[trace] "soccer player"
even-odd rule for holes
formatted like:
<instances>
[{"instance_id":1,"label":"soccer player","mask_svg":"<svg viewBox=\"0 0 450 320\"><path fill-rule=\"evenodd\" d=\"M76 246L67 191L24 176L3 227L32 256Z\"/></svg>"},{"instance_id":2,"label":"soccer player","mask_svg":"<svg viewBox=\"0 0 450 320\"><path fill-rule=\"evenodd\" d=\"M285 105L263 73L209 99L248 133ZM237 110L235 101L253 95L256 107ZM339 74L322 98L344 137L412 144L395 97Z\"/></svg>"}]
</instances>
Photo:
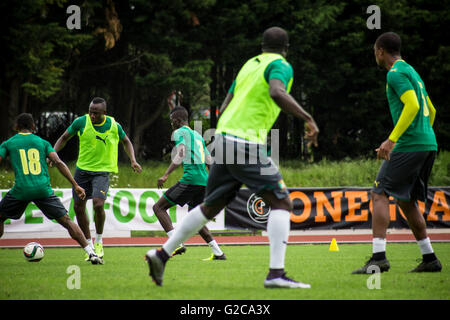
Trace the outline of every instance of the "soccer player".
<instances>
[{"instance_id":1,"label":"soccer player","mask_svg":"<svg viewBox=\"0 0 450 320\"><path fill-rule=\"evenodd\" d=\"M76 240L85 251L91 264L103 264L103 260L96 255L94 251L89 245L78 225L70 219L65 208L58 197L54 193L51 187L46 161L47 156L51 159L61 173L72 185L78 197L84 200L85 196L85 190L77 184L66 165L59 157L49 142L33 134L35 127L32 115L28 113L22 113L16 120L16 129L18 133L0 145L0 162L9 156L14 172L15 178L14 185L0 202L0 238L3 234L5 219L19 219L23 214L28 204L33 201L48 219L54 219L68 231L72 239Z\"/></svg>"},{"instance_id":2,"label":"soccer player","mask_svg":"<svg viewBox=\"0 0 450 320\"><path fill-rule=\"evenodd\" d=\"M416 200L427 201L427 185L437 150L437 144L434 132L432 127L435 119L436 111L426 91L424 82L414 68L401 58L401 39L396 33L388 32L379 36L374 45L374 51L377 64L387 70L387 85L386 90L390 111L394 124L394 128L387 139L376 149L378 159L384 159L380 168L371 192L373 204L372 221L373 240L372 251L372 256L364 266L352 272L356 274L366 273L379 268L380 272L388 271L390 267L389 262L386 257L386 231L390 222L388 195L394 197L405 215L422 254L422 262L410 272L436 272L441 271L442 267L434 252L429 238L427 234L425 219L418 209Z\"/></svg>"},{"instance_id":3,"label":"soccer player","mask_svg":"<svg viewBox=\"0 0 450 320\"><path fill-rule=\"evenodd\" d=\"M118 173L118 143L122 142L124 149L131 161L131 166L135 172L139 173L143 170L135 158L133 145L125 133L120 124L116 122L114 118L106 115L107 107L105 99L96 97L91 101L89 108L89 113L76 119L56 142L54 148L56 152L60 151L76 133L79 138L79 151L74 178L76 182L86 190L86 198L81 200L74 191L74 208L79 226L99 257L103 258L104 254L102 238L105 220L104 204L107 197L109 186L109 173ZM92 242L88 218L86 214L86 203L87 199L92 199L94 210L94 219L96 231L95 240L95 247Z\"/></svg>"},{"instance_id":4,"label":"soccer player","mask_svg":"<svg viewBox=\"0 0 450 320\"><path fill-rule=\"evenodd\" d=\"M205 199L203 203L193 209L187 217L183 219L172 235L159 250L148 250L146 257L150 271L150 275L157 285L162 285L165 265L174 249L204 226L207 222L215 217L235 196L243 183L251 190L262 196L265 203L271 207L267 228L270 244L270 254L269 271L264 282L265 288L310 288L309 284L298 282L287 277L284 270L285 254L290 228L290 215L292 204L287 190L277 167L264 151L268 133L279 115L280 109L306 121L308 130L306 137L317 145L318 128L314 120L296 101L289 93L293 79L293 69L285 59L289 45L287 32L279 27L272 27L263 32L262 53L248 60L240 70L221 107L221 115L218 122L214 144L214 159L207 182Z\"/></svg>"},{"instance_id":5,"label":"soccer player","mask_svg":"<svg viewBox=\"0 0 450 320\"><path fill-rule=\"evenodd\" d=\"M169 237L173 234L174 230L171 220L166 210L175 205L183 206L188 203L189 211L203 202L208 175L206 168L205 163L211 164L211 157L200 134L193 130L188 125L188 112L183 106L177 106L170 112L170 119L172 127L175 130L173 135L176 146L176 153L170 165L163 176L157 180L158 188L162 188L164 183L173 171L182 164L184 173L180 181L166 191L163 195L153 207L155 214ZM204 226L199 232L204 241L208 244L212 251L211 257L203 260L226 260L226 257L206 226ZM171 255L183 254L186 250L185 245L180 245Z\"/></svg>"}]
</instances>

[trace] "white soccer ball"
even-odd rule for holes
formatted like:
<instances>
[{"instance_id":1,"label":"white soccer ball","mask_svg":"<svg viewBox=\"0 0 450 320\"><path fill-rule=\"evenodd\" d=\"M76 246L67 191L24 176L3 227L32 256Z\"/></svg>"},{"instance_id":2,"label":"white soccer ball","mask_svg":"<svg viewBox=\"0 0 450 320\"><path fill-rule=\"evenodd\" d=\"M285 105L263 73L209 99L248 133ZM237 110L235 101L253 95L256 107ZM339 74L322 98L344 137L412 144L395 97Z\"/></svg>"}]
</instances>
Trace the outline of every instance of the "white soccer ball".
<instances>
[{"instance_id":1,"label":"white soccer ball","mask_svg":"<svg viewBox=\"0 0 450 320\"><path fill-rule=\"evenodd\" d=\"M44 249L42 245L36 242L33 242L29 243L24 247L23 252L25 259L30 262L37 262L41 260L44 256Z\"/></svg>"}]
</instances>

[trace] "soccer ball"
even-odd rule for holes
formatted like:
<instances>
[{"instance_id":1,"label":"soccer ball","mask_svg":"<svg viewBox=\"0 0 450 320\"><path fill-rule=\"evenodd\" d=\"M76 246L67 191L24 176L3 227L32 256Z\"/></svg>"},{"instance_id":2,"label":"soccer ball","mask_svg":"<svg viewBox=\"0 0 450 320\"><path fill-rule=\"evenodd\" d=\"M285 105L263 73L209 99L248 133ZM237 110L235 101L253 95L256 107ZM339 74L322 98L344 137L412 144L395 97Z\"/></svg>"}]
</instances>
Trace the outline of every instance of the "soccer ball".
<instances>
[{"instance_id":1,"label":"soccer ball","mask_svg":"<svg viewBox=\"0 0 450 320\"><path fill-rule=\"evenodd\" d=\"M44 249L41 244L40 244L36 242L32 242L30 243L29 243L24 247L23 252L25 259L30 262L37 262L41 260L44 256Z\"/></svg>"}]
</instances>

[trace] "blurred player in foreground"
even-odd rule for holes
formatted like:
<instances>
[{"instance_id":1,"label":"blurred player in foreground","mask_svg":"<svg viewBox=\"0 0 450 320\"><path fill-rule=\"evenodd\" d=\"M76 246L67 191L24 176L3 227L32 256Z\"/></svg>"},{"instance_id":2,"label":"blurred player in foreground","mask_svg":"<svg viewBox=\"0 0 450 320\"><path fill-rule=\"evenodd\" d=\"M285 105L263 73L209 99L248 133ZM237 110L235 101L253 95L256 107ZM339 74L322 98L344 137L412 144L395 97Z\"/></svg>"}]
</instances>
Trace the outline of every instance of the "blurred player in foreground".
<instances>
[{"instance_id":1,"label":"blurred player in foreground","mask_svg":"<svg viewBox=\"0 0 450 320\"><path fill-rule=\"evenodd\" d=\"M172 235L160 249L147 251L146 256L150 271L150 275L157 285L162 285L165 266L171 254L176 247L201 229L208 221L212 219L234 198L243 183L252 191L262 196L264 201L271 209L267 227L270 244L270 256L269 271L264 282L265 288L310 288L309 284L298 282L287 277L284 270L285 254L290 228L290 213L293 207L289 194L275 163L268 157L265 146L268 135L281 110L282 110L308 122L307 139L312 141L317 145L318 128L314 120L296 101L289 93L293 79L293 71L291 65L285 59L289 45L287 31L277 27L266 29L263 35L262 48L263 53L248 60L239 72L221 107L221 115L218 122L214 144L214 162L211 167L206 189L206 195L203 203L192 210L188 216L182 220Z\"/></svg>"},{"instance_id":2,"label":"blurred player in foreground","mask_svg":"<svg viewBox=\"0 0 450 320\"><path fill-rule=\"evenodd\" d=\"M14 172L15 178L13 187L0 202L0 238L3 234L5 219L19 219L23 214L28 204L33 201L48 219L54 219L68 231L72 239L76 240L85 251L91 264L103 264L103 260L96 255L94 251L89 245L79 226L70 219L65 208L58 197L54 193L51 187L47 168L46 157L50 158L64 177L71 183L78 197L85 199L85 190L77 184L66 165L59 157L49 142L33 134L35 126L32 114L24 113L19 115L16 121L16 129L18 133L0 145L0 162L9 156Z\"/></svg>"},{"instance_id":3,"label":"blurred player in foreground","mask_svg":"<svg viewBox=\"0 0 450 320\"><path fill-rule=\"evenodd\" d=\"M102 237L105 221L104 205L106 200L109 188L109 173L118 173L118 144L120 140L131 162L131 166L135 172L140 173L142 169L135 159L134 149L131 142L120 125L116 122L114 118L106 115L107 107L104 98L94 98L89 107L89 113L76 119L68 128L55 144L54 148L58 153L76 133L79 137L79 151L74 178L76 182L86 190L86 198L81 200L74 191L74 208L79 226L99 257L103 258L104 254ZM88 218L86 214L86 202L89 198L93 200L94 218L96 231L95 240L95 246L92 242Z\"/></svg>"},{"instance_id":4,"label":"blurred player in foreground","mask_svg":"<svg viewBox=\"0 0 450 320\"><path fill-rule=\"evenodd\" d=\"M394 197L402 210L416 239L422 255L422 262L410 272L440 272L442 267L434 252L429 238L427 234L425 219L419 210L416 201L419 200L425 202L427 198L427 185L437 151L437 144L434 132L432 127L435 119L436 111L426 91L424 82L414 68L403 60L400 53L401 45L400 36L390 31L379 36L374 45L374 51L377 64L387 70L387 84L386 91L391 115L395 126L388 138L376 150L378 159L384 159L377 176L371 194L373 203L372 222L373 239L372 256L363 267L353 271L354 274L364 274L368 272L373 272L378 268L380 272L388 271L390 267L389 262L386 257L386 231L390 223L389 204L389 196Z\"/></svg>"},{"instance_id":5,"label":"blurred player in foreground","mask_svg":"<svg viewBox=\"0 0 450 320\"><path fill-rule=\"evenodd\" d=\"M203 202L208 175L206 168L205 163L210 164L212 160L202 137L188 126L188 111L183 107L177 106L171 110L170 117L171 124L174 131L173 135L176 146L176 153L170 165L165 173L157 182L158 188L162 188L164 183L172 172L182 164L184 173L180 181L167 190L153 207L155 214L169 237L173 234L174 230L171 220L167 212L168 209L176 205L183 206L188 203L189 211ZM205 242L208 244L212 251L211 257L204 260L226 260L226 257L206 226L203 226L199 233ZM176 248L172 255L183 254L186 250L185 246L181 245L180 247Z\"/></svg>"}]
</instances>

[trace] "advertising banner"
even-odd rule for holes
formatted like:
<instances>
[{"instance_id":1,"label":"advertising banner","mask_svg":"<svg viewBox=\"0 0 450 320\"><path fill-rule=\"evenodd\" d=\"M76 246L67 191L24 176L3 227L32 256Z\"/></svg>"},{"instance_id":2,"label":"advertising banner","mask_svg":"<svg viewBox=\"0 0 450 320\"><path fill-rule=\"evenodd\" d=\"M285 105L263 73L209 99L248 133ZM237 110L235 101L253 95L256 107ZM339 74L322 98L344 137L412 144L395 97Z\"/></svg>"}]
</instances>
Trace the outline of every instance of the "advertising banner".
<instances>
[{"instance_id":1,"label":"advertising banner","mask_svg":"<svg viewBox=\"0 0 450 320\"><path fill-rule=\"evenodd\" d=\"M105 209L106 217L104 233L107 237L108 231L154 230L163 230L156 216L153 211L152 207L159 199L166 189L133 189L109 188L108 197L105 203ZM65 229L56 222L46 218L40 210L32 203L30 203L21 218L17 220L7 220L5 224L5 232L43 232L64 231ZM70 217L75 220L75 213L73 208L72 189L54 189L55 194L60 197L63 204L66 208ZM187 205L182 207L178 206L171 207L168 211L175 227L188 213ZM222 211L215 220L208 223L207 226L210 230L224 230L224 215ZM90 221L90 229L95 231L92 200L88 200L87 205L87 214ZM9 191L7 190L0 190L1 198Z\"/></svg>"},{"instance_id":2,"label":"advertising banner","mask_svg":"<svg viewBox=\"0 0 450 320\"><path fill-rule=\"evenodd\" d=\"M372 202L370 198L370 188L346 187L337 187L335 188L288 188L294 207L291 217L291 230L324 229L371 229L371 218ZM265 204L262 198L257 196L246 189L241 189L236 197L225 210L225 227L232 229L247 229L266 230L267 221L271 208ZM426 203L418 201L419 209L424 215L428 228L450 228L450 187L431 187L428 191L428 199ZM405 216L392 197L390 197L389 213L391 222L388 228L409 228Z\"/></svg>"}]
</instances>

